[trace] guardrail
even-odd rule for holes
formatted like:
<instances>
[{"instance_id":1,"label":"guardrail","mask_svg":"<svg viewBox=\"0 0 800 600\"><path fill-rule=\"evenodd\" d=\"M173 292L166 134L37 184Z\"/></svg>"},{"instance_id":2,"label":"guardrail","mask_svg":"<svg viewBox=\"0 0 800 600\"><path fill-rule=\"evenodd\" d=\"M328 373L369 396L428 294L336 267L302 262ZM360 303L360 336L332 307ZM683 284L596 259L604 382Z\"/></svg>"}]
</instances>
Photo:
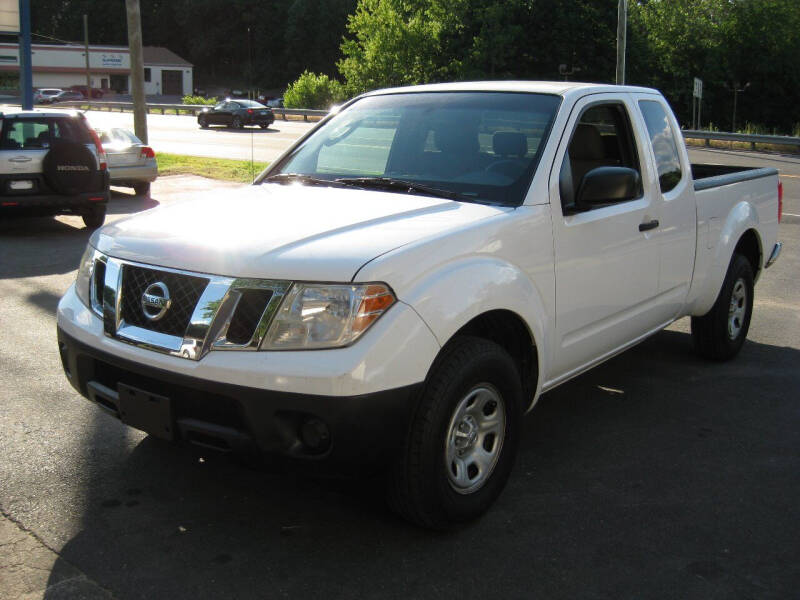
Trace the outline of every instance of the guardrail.
<instances>
[{"instance_id":1,"label":"guardrail","mask_svg":"<svg viewBox=\"0 0 800 600\"><path fill-rule=\"evenodd\" d=\"M133 102L119 102L87 100L83 101L70 101L55 103L49 106L56 107L67 107L91 110L106 110L111 111L118 110L122 112L133 110ZM157 112L165 114L169 111L173 111L177 114L187 114L196 115L210 106L206 105L165 104L146 103L146 113ZM286 121L288 116L302 116L304 121L308 121L310 117L318 120L326 116L329 112L322 110L300 109L272 108L274 115Z\"/></svg>"},{"instance_id":2,"label":"guardrail","mask_svg":"<svg viewBox=\"0 0 800 600\"><path fill-rule=\"evenodd\" d=\"M710 146L710 140L719 141L740 142L749 143L751 148L755 150L755 143L794 146L800 148L800 137L753 134L746 134L723 132L719 132L696 130L682 130L683 137L686 139L700 139L705 140L705 146Z\"/></svg>"}]
</instances>

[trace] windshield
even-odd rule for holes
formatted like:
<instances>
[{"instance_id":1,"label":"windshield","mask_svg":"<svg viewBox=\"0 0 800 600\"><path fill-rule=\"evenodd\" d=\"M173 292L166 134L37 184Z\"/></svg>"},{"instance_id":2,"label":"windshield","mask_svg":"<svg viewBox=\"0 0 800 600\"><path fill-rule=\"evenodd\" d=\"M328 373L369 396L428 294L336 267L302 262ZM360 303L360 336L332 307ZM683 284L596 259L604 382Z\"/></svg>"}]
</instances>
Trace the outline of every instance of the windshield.
<instances>
[{"instance_id":1,"label":"windshield","mask_svg":"<svg viewBox=\"0 0 800 600\"><path fill-rule=\"evenodd\" d=\"M400 180L452 193L454 198L508 205L521 205L544 146L560 100L558 96L538 94L488 92L435 92L382 95L363 98L330 120L268 173L272 176L283 173L310 176L317 180L364 178L384 178Z\"/></svg>"}]
</instances>

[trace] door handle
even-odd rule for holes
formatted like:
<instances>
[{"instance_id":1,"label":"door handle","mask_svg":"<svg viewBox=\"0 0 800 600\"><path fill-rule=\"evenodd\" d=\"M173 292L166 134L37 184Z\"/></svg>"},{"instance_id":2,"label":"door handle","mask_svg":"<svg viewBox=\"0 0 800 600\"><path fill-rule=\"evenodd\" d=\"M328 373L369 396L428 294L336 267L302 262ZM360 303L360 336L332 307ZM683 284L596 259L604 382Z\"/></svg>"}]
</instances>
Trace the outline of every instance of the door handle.
<instances>
[{"instance_id":1,"label":"door handle","mask_svg":"<svg viewBox=\"0 0 800 600\"><path fill-rule=\"evenodd\" d=\"M642 232L654 229L659 226L659 220L655 219L648 222L641 223L639 226L639 231Z\"/></svg>"},{"instance_id":2,"label":"door handle","mask_svg":"<svg viewBox=\"0 0 800 600\"><path fill-rule=\"evenodd\" d=\"M9 161L10 162L20 163L25 162L29 162L33 159L30 157L20 156L18 157L10 158Z\"/></svg>"}]
</instances>

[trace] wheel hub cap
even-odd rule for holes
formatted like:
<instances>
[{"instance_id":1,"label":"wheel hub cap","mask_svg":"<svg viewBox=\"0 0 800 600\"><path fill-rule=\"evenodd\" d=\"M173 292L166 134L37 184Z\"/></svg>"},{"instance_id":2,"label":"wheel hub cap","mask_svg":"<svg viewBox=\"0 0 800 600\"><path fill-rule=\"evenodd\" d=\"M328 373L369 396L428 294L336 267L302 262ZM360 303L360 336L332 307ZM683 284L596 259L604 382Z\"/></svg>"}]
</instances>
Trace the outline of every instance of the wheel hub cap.
<instances>
[{"instance_id":1,"label":"wheel hub cap","mask_svg":"<svg viewBox=\"0 0 800 600\"><path fill-rule=\"evenodd\" d=\"M728 335L730 340L735 340L739 335L743 327L746 313L747 303L747 290L743 279L740 278L735 282L732 293L729 307L728 330Z\"/></svg>"},{"instance_id":2,"label":"wheel hub cap","mask_svg":"<svg viewBox=\"0 0 800 600\"><path fill-rule=\"evenodd\" d=\"M501 451L505 433L506 416L503 399L497 390L489 384L484 383L474 387L459 401L451 417L445 442L445 465L450 485L457 492L463 494L473 493L483 486L489 478L495 467Z\"/></svg>"}]
</instances>

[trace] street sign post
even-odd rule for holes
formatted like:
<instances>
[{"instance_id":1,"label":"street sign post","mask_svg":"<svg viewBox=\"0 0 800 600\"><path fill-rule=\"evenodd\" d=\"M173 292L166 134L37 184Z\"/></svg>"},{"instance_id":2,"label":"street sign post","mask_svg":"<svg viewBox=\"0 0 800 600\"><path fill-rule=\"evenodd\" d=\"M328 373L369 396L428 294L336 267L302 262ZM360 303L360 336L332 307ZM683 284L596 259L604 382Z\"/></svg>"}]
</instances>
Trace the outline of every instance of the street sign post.
<instances>
[{"instance_id":1,"label":"street sign post","mask_svg":"<svg viewBox=\"0 0 800 600\"><path fill-rule=\"evenodd\" d=\"M692 122L694 131L700 128L701 105L703 89L703 81L695 76L693 84Z\"/></svg>"}]
</instances>

